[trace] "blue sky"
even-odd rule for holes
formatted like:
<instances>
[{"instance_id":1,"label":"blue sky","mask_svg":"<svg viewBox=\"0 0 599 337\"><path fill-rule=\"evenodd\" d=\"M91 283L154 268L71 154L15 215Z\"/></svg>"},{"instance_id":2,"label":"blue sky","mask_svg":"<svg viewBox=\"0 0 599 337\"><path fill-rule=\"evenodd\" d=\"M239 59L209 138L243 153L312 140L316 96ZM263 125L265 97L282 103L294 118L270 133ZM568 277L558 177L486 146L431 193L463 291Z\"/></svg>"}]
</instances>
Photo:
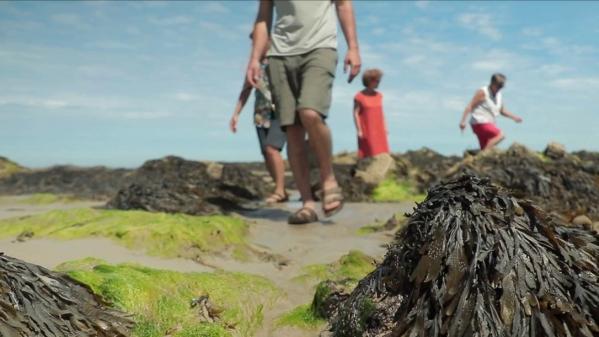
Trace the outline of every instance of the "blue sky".
<instances>
[{"instance_id":1,"label":"blue sky","mask_svg":"<svg viewBox=\"0 0 599 337\"><path fill-rule=\"evenodd\" d=\"M252 101L244 110L237 135L230 134L227 125L239 91L249 51L249 33L257 8L257 1L136 2L102 1L78 2L0 2L0 154L33 168L61 163L136 167L146 160L174 154L192 159L238 161L261 159L251 121ZM496 71L506 73L508 80L504 95L507 107L524 118L524 123L518 125L504 118L498 122L510 142L517 141L540 151L551 139L564 143L568 149L599 149L599 2L462 2L356 1L355 6L364 68L380 67L385 73L380 89L385 95L384 107L394 153L427 146L443 153L460 153L466 148L476 148L477 142L470 130L461 135L458 128L459 117L471 95ZM361 89L360 80L348 85L339 65L329 123L334 134L334 151L355 150L356 142L351 110L353 95ZM340 33L340 58L345 54L345 43Z\"/></svg>"}]
</instances>

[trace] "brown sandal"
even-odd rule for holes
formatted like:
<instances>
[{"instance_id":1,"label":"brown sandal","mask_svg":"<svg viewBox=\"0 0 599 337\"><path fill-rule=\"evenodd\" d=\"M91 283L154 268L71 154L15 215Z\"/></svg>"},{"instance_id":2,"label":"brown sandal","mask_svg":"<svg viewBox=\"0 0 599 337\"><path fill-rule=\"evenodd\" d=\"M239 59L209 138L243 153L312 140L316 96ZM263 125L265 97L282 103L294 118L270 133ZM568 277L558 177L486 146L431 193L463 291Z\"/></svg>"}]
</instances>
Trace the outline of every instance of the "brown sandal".
<instances>
[{"instance_id":1,"label":"brown sandal","mask_svg":"<svg viewBox=\"0 0 599 337\"><path fill-rule=\"evenodd\" d=\"M343 208L344 204L344 198L342 193L342 189L338 186L327 190L323 190L322 208L325 216L329 217L339 212ZM339 202L339 205L331 209L327 209L324 207L331 204L335 202Z\"/></svg>"},{"instance_id":2,"label":"brown sandal","mask_svg":"<svg viewBox=\"0 0 599 337\"><path fill-rule=\"evenodd\" d=\"M314 209L307 207L303 207L288 217L288 224L299 225L306 224L318 221L318 217Z\"/></svg>"},{"instance_id":3,"label":"brown sandal","mask_svg":"<svg viewBox=\"0 0 599 337\"><path fill-rule=\"evenodd\" d=\"M287 193L284 194L274 193L265 199L266 204L270 205L273 204L279 203L286 202L289 200L289 197Z\"/></svg>"}]
</instances>

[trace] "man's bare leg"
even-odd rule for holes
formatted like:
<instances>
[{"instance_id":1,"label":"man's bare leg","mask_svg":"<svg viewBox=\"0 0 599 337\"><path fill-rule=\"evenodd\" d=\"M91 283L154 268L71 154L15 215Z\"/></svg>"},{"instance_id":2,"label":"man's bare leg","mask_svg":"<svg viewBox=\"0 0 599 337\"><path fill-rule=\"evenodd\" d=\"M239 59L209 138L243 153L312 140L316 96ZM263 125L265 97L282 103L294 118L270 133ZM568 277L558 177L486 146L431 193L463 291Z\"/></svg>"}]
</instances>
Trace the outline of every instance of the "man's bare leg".
<instances>
[{"instance_id":1,"label":"man's bare leg","mask_svg":"<svg viewBox=\"0 0 599 337\"><path fill-rule=\"evenodd\" d=\"M299 125L292 125L286 127L288 145L287 147L288 157L296 185L300 193L304 207L315 209L315 203L311 192L309 176L309 170L307 154L305 146L305 138L306 132L303 126Z\"/></svg>"},{"instance_id":2,"label":"man's bare leg","mask_svg":"<svg viewBox=\"0 0 599 337\"><path fill-rule=\"evenodd\" d=\"M323 120L319 113L310 109L301 109L298 113L303 126L308 133L310 145L317 158L320 172L321 185L324 191L337 187L338 185L334 175L332 163L332 139L330 130ZM334 209L341 204L339 200L326 205L325 211ZM309 180L308 182L308 190L309 188Z\"/></svg>"},{"instance_id":3,"label":"man's bare leg","mask_svg":"<svg viewBox=\"0 0 599 337\"><path fill-rule=\"evenodd\" d=\"M505 139L505 137L502 132L500 134L490 139L483 150L486 150L491 149L501 142L501 141Z\"/></svg>"},{"instance_id":4,"label":"man's bare leg","mask_svg":"<svg viewBox=\"0 0 599 337\"><path fill-rule=\"evenodd\" d=\"M279 150L274 147L267 145L265 148L265 154L264 152L265 162L268 170L275 184L275 189L273 193L278 195L285 196L284 179L284 162L281 155Z\"/></svg>"}]
</instances>

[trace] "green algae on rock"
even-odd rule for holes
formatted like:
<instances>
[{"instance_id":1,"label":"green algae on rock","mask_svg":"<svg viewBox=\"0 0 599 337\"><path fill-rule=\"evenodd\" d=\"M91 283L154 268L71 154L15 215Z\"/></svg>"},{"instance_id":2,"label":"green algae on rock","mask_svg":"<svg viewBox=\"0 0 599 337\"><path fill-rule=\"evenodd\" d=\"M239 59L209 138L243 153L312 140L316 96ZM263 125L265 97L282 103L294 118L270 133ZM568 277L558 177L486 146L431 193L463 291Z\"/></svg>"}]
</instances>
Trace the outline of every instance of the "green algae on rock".
<instances>
[{"instance_id":1,"label":"green algae on rock","mask_svg":"<svg viewBox=\"0 0 599 337\"><path fill-rule=\"evenodd\" d=\"M170 214L139 211L129 211L80 208L81 209L57 210L33 216L0 220L0 237L16 236L25 232L32 232L34 237L47 237L61 239L70 239L90 237L103 237L111 239L131 249L142 249L153 255L168 257L180 257L194 259L204 253L221 253L230 248L239 251L243 251L247 245L246 240L249 225L243 220L235 217L218 215L208 216L193 216L181 214Z\"/></svg>"},{"instance_id":2,"label":"green algae on rock","mask_svg":"<svg viewBox=\"0 0 599 337\"><path fill-rule=\"evenodd\" d=\"M251 337L262 323L264 310L272 305L283 293L270 281L262 277L240 273L221 272L209 273L184 273L154 269L131 264L110 265L94 258L64 263L57 268L65 272L71 277L89 286L94 292L109 301L118 309L133 314L135 321L133 337L161 337L166 335L179 337L190 336L224 337L233 336ZM201 314L203 309L194 305L194 300L205 296L217 309L215 315L210 320Z\"/></svg>"},{"instance_id":3,"label":"green algae on rock","mask_svg":"<svg viewBox=\"0 0 599 337\"><path fill-rule=\"evenodd\" d=\"M327 280L359 280L373 270L375 266L374 259L360 251L356 250L351 250L348 254L344 255L338 260L329 264L319 264L309 265L302 268L302 274L294 279L303 282L310 281L315 281L317 282Z\"/></svg>"},{"instance_id":4,"label":"green algae on rock","mask_svg":"<svg viewBox=\"0 0 599 337\"><path fill-rule=\"evenodd\" d=\"M372 194L372 199L377 202L387 202L410 201L420 202L425 199L425 194L419 193L414 185L410 181L404 180L398 180L395 178L388 178L375 187Z\"/></svg>"},{"instance_id":5,"label":"green algae on rock","mask_svg":"<svg viewBox=\"0 0 599 337\"><path fill-rule=\"evenodd\" d=\"M315 313L311 304L304 304L306 305L301 305L286 313L279 317L277 321L277 326L287 326L310 330L322 328L326 324L326 320Z\"/></svg>"},{"instance_id":6,"label":"green algae on rock","mask_svg":"<svg viewBox=\"0 0 599 337\"><path fill-rule=\"evenodd\" d=\"M326 320L331 314L331 310L335 311L339 301L345 299L360 279L364 277L375 268L374 259L360 251L352 250L348 254L344 255L338 260L329 264L317 264L304 267L301 275L294 279L299 282L318 282L315 287L315 293L312 302L308 304L301 305L286 313L279 317L277 324L280 326L288 326L311 330L323 327Z\"/></svg>"},{"instance_id":7,"label":"green algae on rock","mask_svg":"<svg viewBox=\"0 0 599 337\"><path fill-rule=\"evenodd\" d=\"M0 178L7 177L15 173L21 172L25 170L25 168L14 162L5 157L0 156Z\"/></svg>"},{"instance_id":8,"label":"green algae on rock","mask_svg":"<svg viewBox=\"0 0 599 337\"><path fill-rule=\"evenodd\" d=\"M18 199L17 203L21 204L34 205L46 205L58 203L72 203L77 201L81 201L84 199L79 199L74 196L66 194L41 193L40 193L37 193Z\"/></svg>"}]
</instances>

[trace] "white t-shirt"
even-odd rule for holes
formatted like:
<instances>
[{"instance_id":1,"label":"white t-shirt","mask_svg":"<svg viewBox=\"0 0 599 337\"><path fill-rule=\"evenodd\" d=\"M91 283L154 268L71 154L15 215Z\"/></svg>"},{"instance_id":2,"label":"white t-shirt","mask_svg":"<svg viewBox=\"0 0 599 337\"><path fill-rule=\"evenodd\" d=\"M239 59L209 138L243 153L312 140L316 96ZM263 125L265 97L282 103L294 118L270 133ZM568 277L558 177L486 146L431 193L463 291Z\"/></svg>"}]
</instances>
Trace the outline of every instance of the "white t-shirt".
<instances>
[{"instance_id":1,"label":"white t-shirt","mask_svg":"<svg viewBox=\"0 0 599 337\"><path fill-rule=\"evenodd\" d=\"M274 0L274 9L276 13L276 17L271 34L271 46L267 56L287 56L304 54L319 48L328 48L337 49L337 30L335 9L333 1L327 0Z\"/></svg>"},{"instance_id":2,"label":"white t-shirt","mask_svg":"<svg viewBox=\"0 0 599 337\"><path fill-rule=\"evenodd\" d=\"M494 97L492 96L488 86L485 86L480 89L485 93L485 98L480 104L473 108L470 123L474 124L495 123L496 116L500 114L503 104L502 95L499 91Z\"/></svg>"}]
</instances>

